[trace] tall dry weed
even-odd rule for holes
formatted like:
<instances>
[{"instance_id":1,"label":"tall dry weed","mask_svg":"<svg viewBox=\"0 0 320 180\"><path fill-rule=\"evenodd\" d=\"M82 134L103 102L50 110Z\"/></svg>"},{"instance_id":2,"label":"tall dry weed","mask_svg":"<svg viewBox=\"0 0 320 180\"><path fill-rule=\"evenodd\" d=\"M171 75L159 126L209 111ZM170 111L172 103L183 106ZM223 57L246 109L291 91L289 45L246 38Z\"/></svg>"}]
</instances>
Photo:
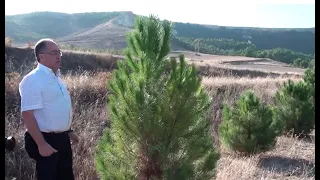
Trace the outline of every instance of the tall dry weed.
<instances>
[{"instance_id":1,"label":"tall dry weed","mask_svg":"<svg viewBox=\"0 0 320 180\"><path fill-rule=\"evenodd\" d=\"M13 41L13 39L9 37L5 37L5 47L12 47Z\"/></svg>"}]
</instances>

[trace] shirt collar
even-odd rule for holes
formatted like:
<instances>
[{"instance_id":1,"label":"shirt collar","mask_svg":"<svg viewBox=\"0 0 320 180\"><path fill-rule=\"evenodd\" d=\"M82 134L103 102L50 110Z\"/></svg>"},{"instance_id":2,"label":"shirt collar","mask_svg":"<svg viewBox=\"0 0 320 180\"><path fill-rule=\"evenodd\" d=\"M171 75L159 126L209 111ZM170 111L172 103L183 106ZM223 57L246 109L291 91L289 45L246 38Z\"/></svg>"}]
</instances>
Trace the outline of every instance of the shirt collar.
<instances>
[{"instance_id":1,"label":"shirt collar","mask_svg":"<svg viewBox=\"0 0 320 180\"><path fill-rule=\"evenodd\" d=\"M60 69L58 69L56 75L53 73L55 72L51 71L53 70L44 65L40 63L38 63L37 68L37 69L42 70L48 74L58 76L59 78L60 74Z\"/></svg>"}]
</instances>

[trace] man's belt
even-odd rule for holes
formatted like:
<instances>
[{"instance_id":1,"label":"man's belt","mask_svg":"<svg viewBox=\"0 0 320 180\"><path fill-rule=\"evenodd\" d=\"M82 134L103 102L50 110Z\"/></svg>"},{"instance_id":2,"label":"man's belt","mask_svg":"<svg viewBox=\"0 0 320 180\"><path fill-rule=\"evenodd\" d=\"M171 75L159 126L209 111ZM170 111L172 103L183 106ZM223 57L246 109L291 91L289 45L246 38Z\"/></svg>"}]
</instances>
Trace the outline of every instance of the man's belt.
<instances>
[{"instance_id":1,"label":"man's belt","mask_svg":"<svg viewBox=\"0 0 320 180\"><path fill-rule=\"evenodd\" d=\"M69 133L74 131L70 129L71 130L63 131L56 131L44 132L42 133L51 134L56 134Z\"/></svg>"}]
</instances>

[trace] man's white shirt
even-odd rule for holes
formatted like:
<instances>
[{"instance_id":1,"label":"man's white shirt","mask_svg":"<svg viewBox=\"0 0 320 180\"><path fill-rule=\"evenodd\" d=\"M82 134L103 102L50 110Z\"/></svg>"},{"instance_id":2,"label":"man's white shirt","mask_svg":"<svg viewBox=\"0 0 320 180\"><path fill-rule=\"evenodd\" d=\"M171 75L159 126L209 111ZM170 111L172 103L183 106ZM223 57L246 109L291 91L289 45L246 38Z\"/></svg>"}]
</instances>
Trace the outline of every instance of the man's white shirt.
<instances>
[{"instance_id":1,"label":"man's white shirt","mask_svg":"<svg viewBox=\"0 0 320 180\"><path fill-rule=\"evenodd\" d=\"M21 98L21 112L30 110L34 110L34 115L38 124L40 131L45 132L60 131L64 131L69 130L71 125L72 115L72 108L70 95L68 90L66 86L58 75L56 76L51 69L39 63L38 62L38 66L23 78L19 85L19 91Z\"/></svg>"}]
</instances>

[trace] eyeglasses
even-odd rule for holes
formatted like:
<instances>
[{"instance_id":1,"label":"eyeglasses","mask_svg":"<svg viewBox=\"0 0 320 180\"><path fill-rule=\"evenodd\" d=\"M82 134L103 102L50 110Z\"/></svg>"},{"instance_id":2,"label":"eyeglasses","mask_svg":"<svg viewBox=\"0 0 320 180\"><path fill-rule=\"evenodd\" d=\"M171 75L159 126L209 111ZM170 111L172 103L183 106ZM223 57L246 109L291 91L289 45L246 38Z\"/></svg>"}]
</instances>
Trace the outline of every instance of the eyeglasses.
<instances>
[{"instance_id":1,"label":"eyeglasses","mask_svg":"<svg viewBox=\"0 0 320 180\"><path fill-rule=\"evenodd\" d=\"M38 54L50 54L52 56L59 56L57 55L62 56L62 52L60 51L53 51L49 52L42 52Z\"/></svg>"}]
</instances>

